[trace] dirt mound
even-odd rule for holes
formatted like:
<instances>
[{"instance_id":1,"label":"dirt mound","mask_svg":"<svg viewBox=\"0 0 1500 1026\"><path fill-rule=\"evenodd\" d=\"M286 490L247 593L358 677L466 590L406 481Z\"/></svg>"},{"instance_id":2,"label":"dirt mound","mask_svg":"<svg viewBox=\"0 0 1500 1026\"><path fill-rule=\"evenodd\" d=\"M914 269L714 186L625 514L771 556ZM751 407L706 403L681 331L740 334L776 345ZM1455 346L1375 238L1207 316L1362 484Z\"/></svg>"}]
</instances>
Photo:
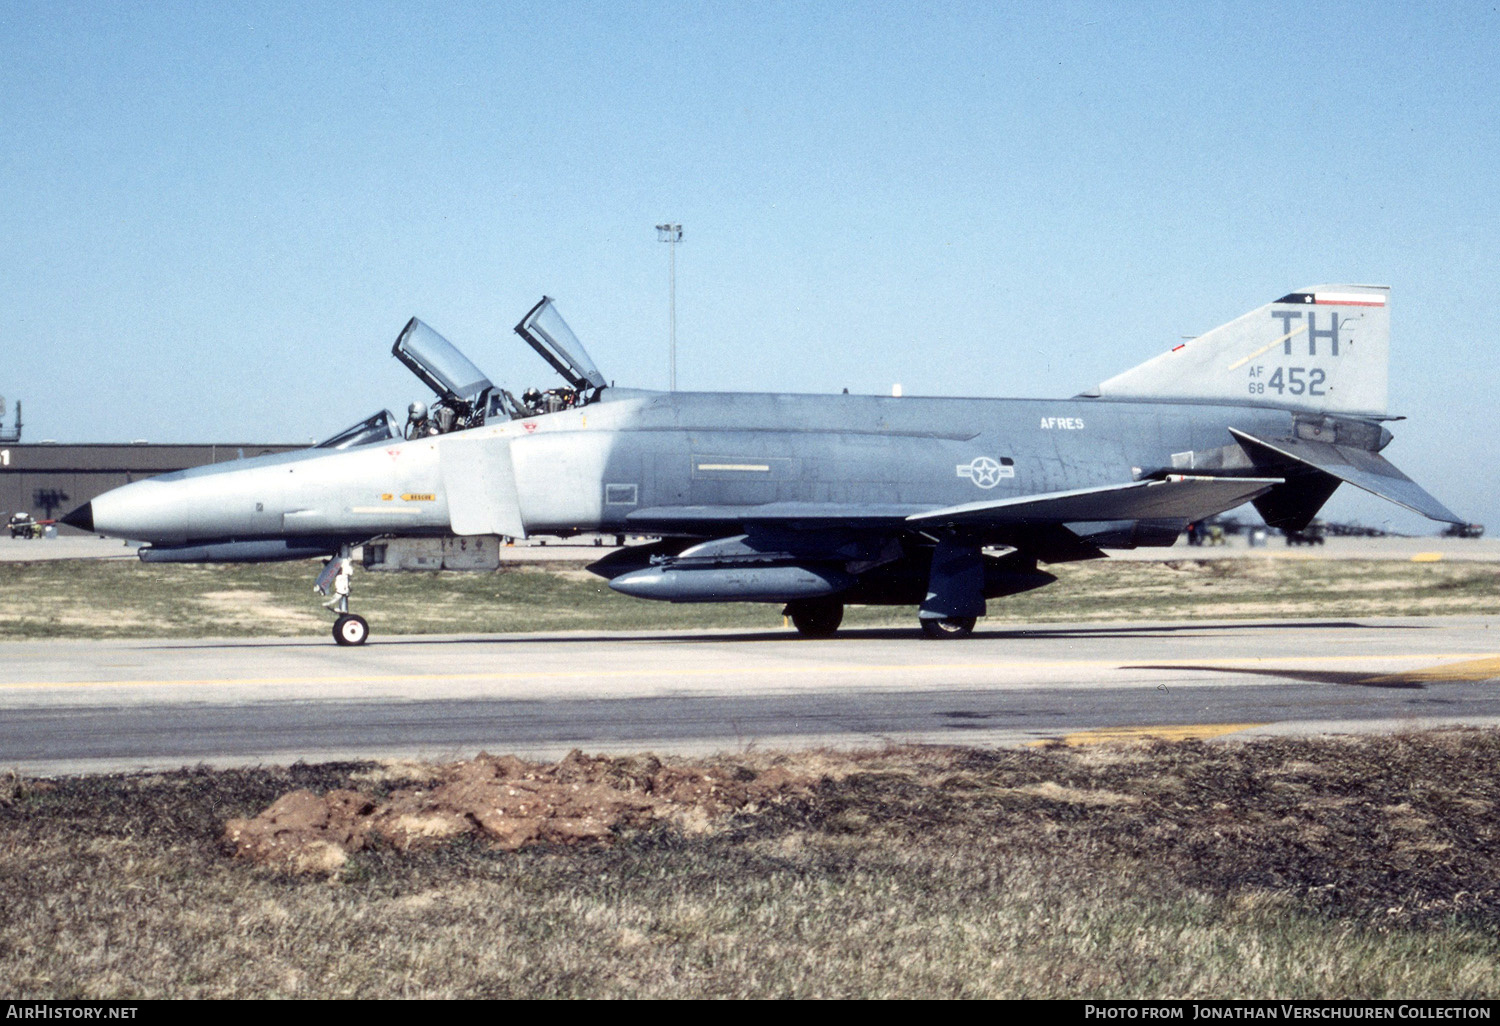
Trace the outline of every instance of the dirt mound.
<instances>
[{"instance_id":1,"label":"dirt mound","mask_svg":"<svg viewBox=\"0 0 1500 1026\"><path fill-rule=\"evenodd\" d=\"M669 765L652 756L589 757L576 750L555 764L528 763L511 756L480 755L470 761L430 768L422 785L402 788L381 800L354 790L337 789L320 796L306 789L289 792L252 819L229 820L223 837L238 857L304 872L326 872L338 868L351 853L379 840L401 847L465 835L478 836L507 851L538 843L569 845L606 842L622 830L668 819L687 832L702 832L730 812L751 812L789 796L807 794L820 777L775 766L759 769L741 763L703 762Z\"/></svg>"}]
</instances>

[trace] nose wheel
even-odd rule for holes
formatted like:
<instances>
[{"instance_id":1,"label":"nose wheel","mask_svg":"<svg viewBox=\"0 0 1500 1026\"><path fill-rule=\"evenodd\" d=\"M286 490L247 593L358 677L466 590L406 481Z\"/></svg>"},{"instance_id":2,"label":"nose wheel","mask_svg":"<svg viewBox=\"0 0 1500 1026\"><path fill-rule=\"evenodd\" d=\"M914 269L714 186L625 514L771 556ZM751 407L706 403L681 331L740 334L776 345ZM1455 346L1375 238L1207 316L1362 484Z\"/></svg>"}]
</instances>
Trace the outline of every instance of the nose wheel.
<instances>
[{"instance_id":1,"label":"nose wheel","mask_svg":"<svg viewBox=\"0 0 1500 1026\"><path fill-rule=\"evenodd\" d=\"M341 614L334 623L332 634L336 643L342 646L362 645L366 641L369 631L368 625L364 618L354 614Z\"/></svg>"}]
</instances>

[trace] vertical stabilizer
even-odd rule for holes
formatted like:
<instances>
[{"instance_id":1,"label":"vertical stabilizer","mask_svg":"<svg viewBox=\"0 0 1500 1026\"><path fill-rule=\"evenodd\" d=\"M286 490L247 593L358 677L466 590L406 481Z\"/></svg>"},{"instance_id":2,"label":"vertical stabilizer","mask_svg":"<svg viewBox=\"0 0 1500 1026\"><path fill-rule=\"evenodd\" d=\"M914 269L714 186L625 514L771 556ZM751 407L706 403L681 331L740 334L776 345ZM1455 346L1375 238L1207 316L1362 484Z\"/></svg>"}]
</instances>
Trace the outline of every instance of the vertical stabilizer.
<instances>
[{"instance_id":1,"label":"vertical stabilizer","mask_svg":"<svg viewBox=\"0 0 1500 1026\"><path fill-rule=\"evenodd\" d=\"M1386 286L1322 285L1297 290L1102 383L1092 396L1263 405L1311 412L1380 417L1386 415L1389 330L1389 290Z\"/></svg>"}]
</instances>

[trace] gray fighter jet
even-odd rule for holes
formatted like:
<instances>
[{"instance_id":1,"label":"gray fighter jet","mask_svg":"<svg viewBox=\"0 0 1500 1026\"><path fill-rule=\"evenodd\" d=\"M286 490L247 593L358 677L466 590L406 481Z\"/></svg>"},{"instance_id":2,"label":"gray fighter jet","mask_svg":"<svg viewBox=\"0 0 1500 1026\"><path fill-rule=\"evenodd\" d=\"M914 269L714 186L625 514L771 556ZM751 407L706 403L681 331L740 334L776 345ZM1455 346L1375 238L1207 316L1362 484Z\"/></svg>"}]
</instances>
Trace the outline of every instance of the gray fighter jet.
<instances>
[{"instance_id":1,"label":"gray fighter jet","mask_svg":"<svg viewBox=\"0 0 1500 1026\"><path fill-rule=\"evenodd\" d=\"M1040 587L1056 579L1038 565L1101 557L1104 549L1172 545L1188 524L1251 501L1272 527L1303 528L1345 481L1439 521L1463 522L1379 454L1391 439L1387 415L1388 288L1329 284L1294 291L1068 400L659 392L610 387L547 297L515 329L563 377L566 386L516 397L493 383L440 335L413 318L392 349L438 396L430 408L414 402L405 427L384 411L308 450L167 474L114 489L72 512L63 522L91 531L149 542L147 561L235 561L331 556L319 585L337 582L335 638L340 644L362 644L369 626L347 606L350 549L381 537L626 533L660 540L618 550L590 567L623 594L668 602L777 602L804 635L832 635L847 604L916 604L921 630L931 638L967 636L992 599Z\"/></svg>"}]
</instances>

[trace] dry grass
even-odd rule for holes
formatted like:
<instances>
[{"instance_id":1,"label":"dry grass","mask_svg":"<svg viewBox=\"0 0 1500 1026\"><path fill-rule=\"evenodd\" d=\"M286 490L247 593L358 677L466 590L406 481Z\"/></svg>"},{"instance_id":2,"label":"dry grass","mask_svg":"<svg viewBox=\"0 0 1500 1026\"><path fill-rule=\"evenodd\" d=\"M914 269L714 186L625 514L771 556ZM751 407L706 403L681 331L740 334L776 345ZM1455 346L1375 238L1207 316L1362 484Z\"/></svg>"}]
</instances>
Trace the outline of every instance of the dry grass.
<instances>
[{"instance_id":1,"label":"dry grass","mask_svg":"<svg viewBox=\"0 0 1500 1026\"><path fill-rule=\"evenodd\" d=\"M1059 582L1031 593L990 601L990 624L1166 618L1226 618L1382 615L1489 614L1500 612L1500 564L1333 560L1185 559L1166 562L1097 561L1051 567ZM101 561L47 561L34 563L0 563L0 590L8 597L0 615L0 639L55 637L181 637L291 636L325 634L332 622L311 590L317 562L261 565L200 566ZM358 575L355 607L384 633L425 633L723 628L772 629L782 625L779 604L672 605L629 598L610 591L603 580L582 572L580 563L513 566L496 573L423 572ZM845 618L848 626L912 626L914 608L855 607Z\"/></svg>"},{"instance_id":2,"label":"dry grass","mask_svg":"<svg viewBox=\"0 0 1500 1026\"><path fill-rule=\"evenodd\" d=\"M290 789L352 787L376 798L428 773L422 767L343 765L6 782L0 788L0 990L14 997L466 996L1495 997L1500 991L1500 830L1495 820L1500 732L1460 731L1435 734L1226 744L1178 743L1019 751L905 749L851 756L823 752L780 756L781 763L824 777L811 793L722 821L711 832L688 835L668 824L622 832L608 845L502 853L472 840L360 851L329 873L292 877L233 861L219 843L227 818L254 814ZM744 768L757 773L778 761L762 753Z\"/></svg>"}]
</instances>

